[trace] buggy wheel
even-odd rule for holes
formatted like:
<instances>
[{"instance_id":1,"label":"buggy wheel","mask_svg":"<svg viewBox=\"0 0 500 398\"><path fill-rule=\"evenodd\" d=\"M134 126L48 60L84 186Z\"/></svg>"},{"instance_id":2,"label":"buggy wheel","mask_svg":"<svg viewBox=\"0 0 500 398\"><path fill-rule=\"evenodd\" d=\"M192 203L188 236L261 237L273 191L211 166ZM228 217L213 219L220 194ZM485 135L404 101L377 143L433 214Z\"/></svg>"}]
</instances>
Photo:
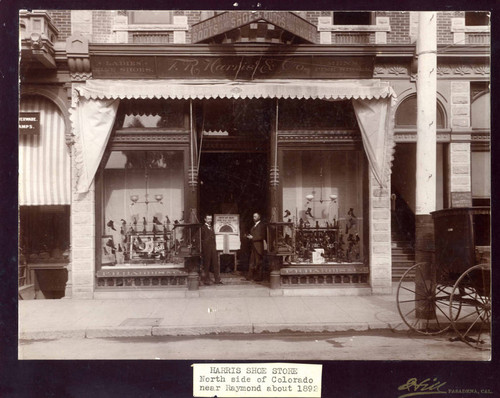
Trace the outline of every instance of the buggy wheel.
<instances>
[{"instance_id":1,"label":"buggy wheel","mask_svg":"<svg viewBox=\"0 0 500 398\"><path fill-rule=\"evenodd\" d=\"M491 292L490 287L491 275L491 269L489 264L480 264L470 268L461 275L454 285L450 298L450 316L453 320L452 325L462 341L472 347L482 350L491 350ZM456 314L455 309L457 301L461 303L461 312Z\"/></svg>"},{"instance_id":2,"label":"buggy wheel","mask_svg":"<svg viewBox=\"0 0 500 398\"><path fill-rule=\"evenodd\" d=\"M449 312L449 299L451 291L451 286L444 285L435 281L435 277L429 277L426 263L418 263L407 270L403 275L399 283L397 290L397 305L399 314L406 325L412 330L424 335L434 335L442 333L450 328L451 322L448 316Z\"/></svg>"}]
</instances>

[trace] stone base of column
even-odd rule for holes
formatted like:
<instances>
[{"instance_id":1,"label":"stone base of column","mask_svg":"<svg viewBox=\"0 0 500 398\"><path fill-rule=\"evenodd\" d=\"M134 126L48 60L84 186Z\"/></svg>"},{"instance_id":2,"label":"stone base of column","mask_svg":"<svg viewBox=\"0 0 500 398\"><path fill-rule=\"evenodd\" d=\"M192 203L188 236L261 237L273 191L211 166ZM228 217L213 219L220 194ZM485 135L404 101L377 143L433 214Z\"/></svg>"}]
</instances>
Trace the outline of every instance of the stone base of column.
<instances>
[{"instance_id":1,"label":"stone base of column","mask_svg":"<svg viewBox=\"0 0 500 398\"><path fill-rule=\"evenodd\" d=\"M435 282L434 261L435 244L434 243L434 224L431 214L415 215L415 259L416 263L424 263L421 268L424 272L415 276L415 285L416 294L420 297L424 296L431 289ZM422 304L416 308L416 317L423 319L430 319L435 318L434 307L429 304L423 305L421 301L416 301Z\"/></svg>"},{"instance_id":2,"label":"stone base of column","mask_svg":"<svg viewBox=\"0 0 500 398\"><path fill-rule=\"evenodd\" d=\"M187 279L188 290L191 291L199 290L199 274L196 272L189 272Z\"/></svg>"},{"instance_id":3,"label":"stone base of column","mask_svg":"<svg viewBox=\"0 0 500 398\"><path fill-rule=\"evenodd\" d=\"M270 288L273 289L278 289L281 287L280 278L280 271L278 270L274 270L270 272Z\"/></svg>"},{"instance_id":4,"label":"stone base of column","mask_svg":"<svg viewBox=\"0 0 500 398\"><path fill-rule=\"evenodd\" d=\"M434 225L432 217L429 213L424 215L415 215L415 259L417 263L423 262L434 263L434 258L435 245L434 242Z\"/></svg>"}]
</instances>

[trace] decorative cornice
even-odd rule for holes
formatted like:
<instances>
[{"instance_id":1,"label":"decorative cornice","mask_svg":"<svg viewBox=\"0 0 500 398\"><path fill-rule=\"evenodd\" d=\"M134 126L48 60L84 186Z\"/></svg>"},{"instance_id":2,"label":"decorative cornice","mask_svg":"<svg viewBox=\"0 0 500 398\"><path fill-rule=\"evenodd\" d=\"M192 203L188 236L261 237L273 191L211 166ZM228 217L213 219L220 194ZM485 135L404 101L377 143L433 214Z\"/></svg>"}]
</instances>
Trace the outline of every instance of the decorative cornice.
<instances>
[{"instance_id":1,"label":"decorative cornice","mask_svg":"<svg viewBox=\"0 0 500 398\"><path fill-rule=\"evenodd\" d=\"M437 67L437 78L459 78L468 77L489 78L490 74L490 65L483 63L440 63ZM406 77L411 76L412 78L416 78L416 73L410 73L410 64L398 63L394 63L377 63L374 68L374 77L390 77L388 78Z\"/></svg>"},{"instance_id":2,"label":"decorative cornice","mask_svg":"<svg viewBox=\"0 0 500 398\"><path fill-rule=\"evenodd\" d=\"M395 77L403 76L407 77L409 74L409 65L401 64L376 64L374 70L374 76L382 75L397 76Z\"/></svg>"},{"instance_id":3,"label":"decorative cornice","mask_svg":"<svg viewBox=\"0 0 500 398\"><path fill-rule=\"evenodd\" d=\"M321 142L361 142L362 139L360 133L357 131L304 131L299 130L295 131L278 132L278 140L280 143L297 142L312 142L316 143Z\"/></svg>"},{"instance_id":4,"label":"decorative cornice","mask_svg":"<svg viewBox=\"0 0 500 398\"><path fill-rule=\"evenodd\" d=\"M186 134L160 134L156 133L154 134L116 134L113 139L113 143L126 143L130 142L133 143L138 142L142 142L173 143L189 143L189 136Z\"/></svg>"},{"instance_id":5,"label":"decorative cornice","mask_svg":"<svg viewBox=\"0 0 500 398\"><path fill-rule=\"evenodd\" d=\"M447 77L456 76L462 77L466 76L467 77L477 76L482 77L488 77L490 74L490 66L486 64L446 64L442 65L438 65L437 69L437 73L438 77Z\"/></svg>"}]
</instances>

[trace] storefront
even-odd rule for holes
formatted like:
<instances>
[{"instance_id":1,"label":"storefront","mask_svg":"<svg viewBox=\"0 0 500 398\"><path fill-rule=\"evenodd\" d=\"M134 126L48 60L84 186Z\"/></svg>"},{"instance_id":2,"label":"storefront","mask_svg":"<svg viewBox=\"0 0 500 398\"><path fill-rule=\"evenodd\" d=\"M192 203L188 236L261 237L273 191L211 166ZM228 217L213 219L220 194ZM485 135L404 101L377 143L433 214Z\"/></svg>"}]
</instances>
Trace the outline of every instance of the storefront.
<instances>
[{"instance_id":1,"label":"storefront","mask_svg":"<svg viewBox=\"0 0 500 398\"><path fill-rule=\"evenodd\" d=\"M392 152L392 107L395 97L389 85L373 79L346 80L330 79L279 79L251 81L158 79L148 80L95 79L78 86L72 116L75 144L76 193L73 200L74 228L81 229L90 215L95 221L95 267L92 271L95 281L95 291L160 288L198 289L197 230L204 214L239 214L242 237L247 232L253 211L261 212L269 226L271 287L283 289L297 287L324 288L367 288L374 292L390 290L390 258L388 185ZM95 213L89 212L82 219L79 210L95 191ZM82 242L74 254L89 259L90 251L85 255ZM243 241L238 258L246 259ZM383 240L376 237L386 237L387 252L382 249ZM86 239L73 232L76 240Z\"/></svg>"},{"instance_id":2,"label":"storefront","mask_svg":"<svg viewBox=\"0 0 500 398\"><path fill-rule=\"evenodd\" d=\"M65 142L66 123L62 110L48 97L26 88L22 93L20 104L19 123L19 285L19 298L60 298L64 296L68 275L67 271L70 255L70 159L69 152Z\"/></svg>"}]
</instances>

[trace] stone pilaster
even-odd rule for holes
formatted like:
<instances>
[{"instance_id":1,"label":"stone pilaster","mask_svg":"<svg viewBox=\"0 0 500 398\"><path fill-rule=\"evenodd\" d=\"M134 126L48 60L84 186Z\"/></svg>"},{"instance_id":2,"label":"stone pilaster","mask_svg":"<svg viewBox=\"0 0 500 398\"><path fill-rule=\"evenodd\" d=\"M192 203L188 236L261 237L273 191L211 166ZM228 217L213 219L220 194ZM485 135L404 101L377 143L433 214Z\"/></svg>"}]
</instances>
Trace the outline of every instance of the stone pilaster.
<instances>
[{"instance_id":1,"label":"stone pilaster","mask_svg":"<svg viewBox=\"0 0 500 398\"><path fill-rule=\"evenodd\" d=\"M462 130L468 130L470 125L470 85L468 81L455 81L451 83L451 123L453 131L452 136L452 141L449 145L449 173L451 202L451 206L454 207L460 202L460 206L470 206L472 200L470 195L471 189L471 147L469 135L457 134ZM461 197L460 201L453 200L457 193ZM467 201L463 193L469 193Z\"/></svg>"},{"instance_id":2,"label":"stone pilaster","mask_svg":"<svg viewBox=\"0 0 500 398\"><path fill-rule=\"evenodd\" d=\"M113 25L114 31L114 42L117 43L127 43L128 41L128 32L129 31L122 29L127 27L128 25L128 17L125 15L116 15L114 21L114 27Z\"/></svg>"},{"instance_id":3,"label":"stone pilaster","mask_svg":"<svg viewBox=\"0 0 500 398\"><path fill-rule=\"evenodd\" d=\"M186 43L186 31L184 30L174 30L173 35L173 42L176 44L181 44ZM174 16L173 19L173 24L176 25L182 25L186 26L188 25L188 21L187 16Z\"/></svg>"},{"instance_id":4,"label":"stone pilaster","mask_svg":"<svg viewBox=\"0 0 500 398\"><path fill-rule=\"evenodd\" d=\"M452 129L468 128L470 125L470 85L469 81L451 81L451 125Z\"/></svg>"},{"instance_id":5,"label":"stone pilaster","mask_svg":"<svg viewBox=\"0 0 500 398\"><path fill-rule=\"evenodd\" d=\"M68 278L71 278L72 298L79 299L93 299L95 280L94 276L95 272L96 251L95 248L96 235L95 221L96 217L95 210L95 190L93 182L88 193L82 194L76 193L76 168L74 163L75 155L75 148L73 145L72 150L72 181L71 230L71 271Z\"/></svg>"},{"instance_id":6,"label":"stone pilaster","mask_svg":"<svg viewBox=\"0 0 500 398\"><path fill-rule=\"evenodd\" d=\"M79 33L85 36L91 40L92 38L93 21L92 16L93 10L71 10L71 30L72 34Z\"/></svg>"},{"instance_id":7,"label":"stone pilaster","mask_svg":"<svg viewBox=\"0 0 500 398\"><path fill-rule=\"evenodd\" d=\"M387 31L379 31L375 32L375 43L378 44L387 44ZM390 21L389 17L381 17L377 16L376 19L376 25L382 27L387 27L390 31Z\"/></svg>"},{"instance_id":8,"label":"stone pilaster","mask_svg":"<svg viewBox=\"0 0 500 398\"><path fill-rule=\"evenodd\" d=\"M374 294L390 294L392 290L392 278L391 269L392 265L391 256L391 223L390 200L390 192L388 188L381 188L370 170L369 175L369 233L370 237L369 246L370 270L370 285Z\"/></svg>"},{"instance_id":9,"label":"stone pilaster","mask_svg":"<svg viewBox=\"0 0 500 398\"><path fill-rule=\"evenodd\" d=\"M95 194L93 185L87 194L79 194L73 193L73 197L71 209L72 268L71 272L72 280L72 297L79 299L92 299L94 290L95 254Z\"/></svg>"},{"instance_id":10,"label":"stone pilaster","mask_svg":"<svg viewBox=\"0 0 500 398\"><path fill-rule=\"evenodd\" d=\"M332 44L332 33L329 31L320 31L320 44ZM332 17L330 16L320 16L322 17L318 17L318 29L332 25Z\"/></svg>"},{"instance_id":11,"label":"stone pilaster","mask_svg":"<svg viewBox=\"0 0 500 398\"><path fill-rule=\"evenodd\" d=\"M453 44L465 44L466 35L465 34L465 20L464 16L459 18L451 18L451 30L453 33Z\"/></svg>"}]
</instances>

